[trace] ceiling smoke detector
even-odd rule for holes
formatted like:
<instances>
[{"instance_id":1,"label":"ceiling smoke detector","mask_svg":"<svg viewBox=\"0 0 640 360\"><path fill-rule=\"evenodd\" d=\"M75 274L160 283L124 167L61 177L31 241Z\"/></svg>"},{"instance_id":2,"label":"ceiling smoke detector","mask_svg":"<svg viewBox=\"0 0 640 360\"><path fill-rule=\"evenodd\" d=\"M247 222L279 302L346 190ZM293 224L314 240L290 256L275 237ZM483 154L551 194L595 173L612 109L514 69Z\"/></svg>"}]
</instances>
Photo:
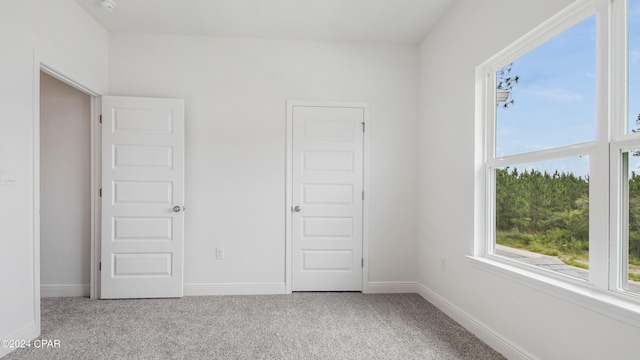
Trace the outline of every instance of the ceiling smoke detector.
<instances>
[{"instance_id":1,"label":"ceiling smoke detector","mask_svg":"<svg viewBox=\"0 0 640 360\"><path fill-rule=\"evenodd\" d=\"M112 0L99 0L99 5L104 9L108 11L112 11L116 8L117 4Z\"/></svg>"}]
</instances>

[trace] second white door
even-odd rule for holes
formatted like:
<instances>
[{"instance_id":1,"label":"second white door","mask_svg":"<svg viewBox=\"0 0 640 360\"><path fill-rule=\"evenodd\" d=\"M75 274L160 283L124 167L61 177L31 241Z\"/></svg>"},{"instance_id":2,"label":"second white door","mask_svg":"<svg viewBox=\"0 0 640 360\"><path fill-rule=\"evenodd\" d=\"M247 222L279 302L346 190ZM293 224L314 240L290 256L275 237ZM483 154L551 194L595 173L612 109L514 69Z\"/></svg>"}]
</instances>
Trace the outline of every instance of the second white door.
<instances>
[{"instance_id":1,"label":"second white door","mask_svg":"<svg viewBox=\"0 0 640 360\"><path fill-rule=\"evenodd\" d=\"M291 291L362 291L363 253L363 157L365 110L363 106L293 105L291 109L292 123L292 254Z\"/></svg>"}]
</instances>

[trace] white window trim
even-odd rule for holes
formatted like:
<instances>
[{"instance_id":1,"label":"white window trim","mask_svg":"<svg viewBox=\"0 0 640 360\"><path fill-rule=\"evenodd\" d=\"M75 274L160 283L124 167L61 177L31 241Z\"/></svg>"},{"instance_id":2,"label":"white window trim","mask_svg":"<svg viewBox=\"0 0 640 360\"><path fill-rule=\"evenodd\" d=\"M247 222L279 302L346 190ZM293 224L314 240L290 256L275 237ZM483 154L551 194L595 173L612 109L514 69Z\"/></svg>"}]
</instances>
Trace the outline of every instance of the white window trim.
<instances>
[{"instance_id":1,"label":"white window trim","mask_svg":"<svg viewBox=\"0 0 640 360\"><path fill-rule=\"evenodd\" d=\"M628 116L628 96L610 96L609 101L611 106L610 115L612 119L619 119L612 125L612 136L610 150L610 228L609 259L611 270L609 274L609 290L621 293L640 300L640 294L627 291L623 287L627 279L628 263L627 244L623 244L622 239L623 232L622 221L624 213L629 210L622 196L626 188L622 183L626 167L621 161L621 154L628 151L640 149L640 134L627 134ZM614 0L611 14L612 22L610 33L611 52L622 55L615 57L612 64L610 90L612 94L624 94L628 86L628 67L626 55L628 51L627 16L626 2Z\"/></svg>"},{"instance_id":2,"label":"white window trim","mask_svg":"<svg viewBox=\"0 0 640 360\"><path fill-rule=\"evenodd\" d=\"M620 209L620 149L640 148L640 134L626 134L626 97L615 97L610 94L625 94L627 77L626 56L610 57L610 53L626 54L626 9L622 6L625 2L613 0L578 0L476 68L475 197L474 201L475 211L475 237L473 255L468 257L475 266L519 283L637 326L640 325L640 294L629 293L620 288L621 256L617 256L621 243L609 239L619 239L620 227L609 224L620 224L620 212L609 209ZM498 70L594 14L597 14L596 90L596 140L545 150L494 158L495 132L495 74ZM586 281L521 263L492 254L495 247L492 224L495 198L493 192L493 168L570 157L588 154L590 161L590 215L589 223L590 245L590 279ZM591 189L611 189L608 191L592 191ZM608 119L625 119L615 122ZM612 63L612 58L616 59L617 63Z\"/></svg>"}]
</instances>

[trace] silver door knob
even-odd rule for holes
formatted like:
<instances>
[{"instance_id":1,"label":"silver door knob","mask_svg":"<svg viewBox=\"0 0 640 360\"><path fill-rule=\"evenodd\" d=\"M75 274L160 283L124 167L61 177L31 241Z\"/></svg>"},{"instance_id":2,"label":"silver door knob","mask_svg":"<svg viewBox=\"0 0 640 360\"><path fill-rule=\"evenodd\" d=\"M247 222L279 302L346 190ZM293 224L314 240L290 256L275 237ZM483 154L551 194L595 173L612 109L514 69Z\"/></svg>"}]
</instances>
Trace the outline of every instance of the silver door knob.
<instances>
[{"instance_id":1,"label":"silver door knob","mask_svg":"<svg viewBox=\"0 0 640 360\"><path fill-rule=\"evenodd\" d=\"M299 212L301 211L301 207L300 206L296 206L291 209L295 212Z\"/></svg>"},{"instance_id":2,"label":"silver door knob","mask_svg":"<svg viewBox=\"0 0 640 360\"><path fill-rule=\"evenodd\" d=\"M172 209L173 212L178 213L181 211L181 207L179 206L174 206Z\"/></svg>"}]
</instances>

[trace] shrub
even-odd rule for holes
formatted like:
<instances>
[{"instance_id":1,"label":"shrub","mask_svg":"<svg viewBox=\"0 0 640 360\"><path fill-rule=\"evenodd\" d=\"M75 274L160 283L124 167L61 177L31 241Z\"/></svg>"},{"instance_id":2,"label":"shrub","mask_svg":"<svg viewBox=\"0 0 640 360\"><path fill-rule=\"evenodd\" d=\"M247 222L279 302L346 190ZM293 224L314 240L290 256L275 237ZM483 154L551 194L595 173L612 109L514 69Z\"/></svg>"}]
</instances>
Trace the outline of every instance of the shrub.
<instances>
[{"instance_id":1,"label":"shrub","mask_svg":"<svg viewBox=\"0 0 640 360\"><path fill-rule=\"evenodd\" d=\"M629 280L640 282L640 274L630 273L628 274Z\"/></svg>"},{"instance_id":2,"label":"shrub","mask_svg":"<svg viewBox=\"0 0 640 360\"><path fill-rule=\"evenodd\" d=\"M496 243L507 246L518 248L526 248L530 243L536 239L536 236L530 234L522 233L516 230L507 232L503 231L498 231L496 234Z\"/></svg>"},{"instance_id":3,"label":"shrub","mask_svg":"<svg viewBox=\"0 0 640 360\"><path fill-rule=\"evenodd\" d=\"M553 244L557 246L563 246L561 245L571 242L572 236L572 232L566 229L557 228L553 228L546 231L542 237L543 243L548 244Z\"/></svg>"},{"instance_id":4,"label":"shrub","mask_svg":"<svg viewBox=\"0 0 640 360\"><path fill-rule=\"evenodd\" d=\"M533 252L540 253L544 253L545 249L544 249L540 246L536 244L534 244L530 246L528 250Z\"/></svg>"}]
</instances>

